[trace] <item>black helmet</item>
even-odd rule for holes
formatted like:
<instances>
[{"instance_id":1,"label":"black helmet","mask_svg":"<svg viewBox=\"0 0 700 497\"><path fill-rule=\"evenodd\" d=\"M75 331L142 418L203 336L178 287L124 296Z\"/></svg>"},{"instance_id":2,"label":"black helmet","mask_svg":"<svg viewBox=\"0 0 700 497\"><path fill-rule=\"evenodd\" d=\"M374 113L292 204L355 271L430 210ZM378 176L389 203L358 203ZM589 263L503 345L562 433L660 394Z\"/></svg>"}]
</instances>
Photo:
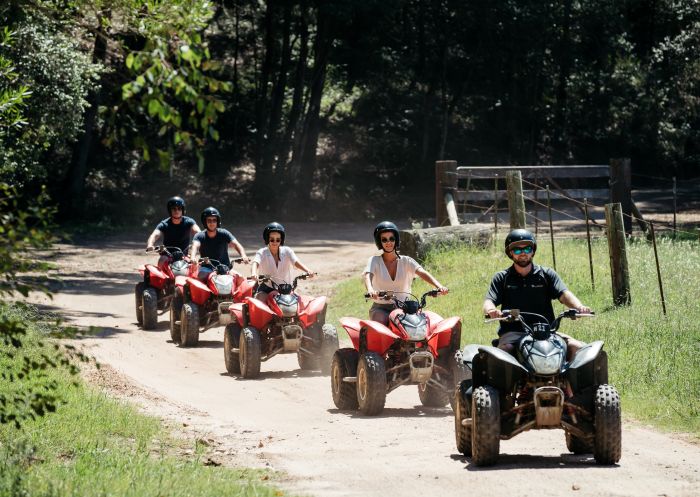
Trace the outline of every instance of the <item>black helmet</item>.
<instances>
[{"instance_id":1,"label":"black helmet","mask_svg":"<svg viewBox=\"0 0 700 497\"><path fill-rule=\"evenodd\" d=\"M206 218L208 217L215 216L217 219L217 229L221 224L221 216L219 212L216 208L212 207L208 207L203 210L200 217L202 224L206 229L207 224L206 223Z\"/></svg>"},{"instance_id":2,"label":"black helmet","mask_svg":"<svg viewBox=\"0 0 700 497\"><path fill-rule=\"evenodd\" d=\"M390 231L394 234L395 240L395 250L399 250L400 246L400 241L399 232L397 226L393 222L387 221L383 221L376 226L374 230L374 237L375 243L378 249L382 249L382 246L380 238L381 233L384 232Z\"/></svg>"},{"instance_id":3,"label":"black helmet","mask_svg":"<svg viewBox=\"0 0 700 497\"><path fill-rule=\"evenodd\" d=\"M533 256L536 251L537 247L537 243L535 238L533 234L529 231L525 229L514 229L506 237L504 246L506 255L509 257L511 257L510 253L511 245L524 242L529 242L533 249Z\"/></svg>"},{"instance_id":4,"label":"black helmet","mask_svg":"<svg viewBox=\"0 0 700 497\"><path fill-rule=\"evenodd\" d=\"M284 245L285 239L285 228L280 223L276 222L272 222L265 226L263 233L263 239L266 245L270 244L269 243L269 236L271 232L279 232L281 236L281 241L280 245Z\"/></svg>"},{"instance_id":5,"label":"black helmet","mask_svg":"<svg viewBox=\"0 0 700 497\"><path fill-rule=\"evenodd\" d=\"M173 207L181 207L183 212L183 216L185 213L185 207L186 207L184 199L178 196L175 196L170 198L167 202L167 207L168 215L171 215L171 211Z\"/></svg>"}]
</instances>

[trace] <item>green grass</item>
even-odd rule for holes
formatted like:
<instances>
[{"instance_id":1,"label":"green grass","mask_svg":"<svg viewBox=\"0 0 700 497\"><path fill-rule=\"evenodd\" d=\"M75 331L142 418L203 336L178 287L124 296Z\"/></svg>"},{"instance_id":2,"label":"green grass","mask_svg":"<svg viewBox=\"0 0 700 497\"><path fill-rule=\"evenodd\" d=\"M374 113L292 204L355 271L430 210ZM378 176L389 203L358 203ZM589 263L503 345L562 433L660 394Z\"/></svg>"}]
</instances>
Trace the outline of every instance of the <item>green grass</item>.
<instances>
[{"instance_id":1,"label":"green grass","mask_svg":"<svg viewBox=\"0 0 700 497\"><path fill-rule=\"evenodd\" d=\"M691 433L700 438L700 246L697 241L659 240L658 248L668 316L663 316L652 247L644 241L632 241L626 246L630 272L632 305L624 307L613 308L607 243L604 238L593 241L595 292L591 283L586 240L556 240L557 271L568 286L584 303L596 310L597 318L563 322L562 331L584 341L603 340L609 357L609 378L623 396L623 413L661 428ZM464 248L431 254L424 266L451 290L449 295L429 301L430 309L444 316L459 315L463 321L462 343L489 343L496 335L496 324L484 324L481 314L482 302L493 274L510 265L499 244L497 249ZM366 317L370 304L362 298L364 291L358 268L358 278L340 284L334 293L329 308L329 316L334 322L341 316ZM535 261L540 264L552 266L550 244L541 239ZM414 295L426 290L428 286L420 280L415 280ZM559 303L555 303L555 312L564 309Z\"/></svg>"},{"instance_id":2,"label":"green grass","mask_svg":"<svg viewBox=\"0 0 700 497\"><path fill-rule=\"evenodd\" d=\"M133 407L114 400L82 383L72 387L72 379L65 371L53 370L49 375L59 381L59 394L65 401L56 412L26 423L20 430L8 425L0 425L0 497L41 496L200 496L204 497L241 496L277 496L285 494L262 481L276 478L270 471L204 466L206 448L195 442L172 438L161 425L159 420L139 414ZM42 326L36 326L22 351L29 357L37 358L43 349L38 338ZM21 391L23 387L17 380L11 387L3 377L0 386L4 390ZM19 317L17 313L26 313L26 309L3 307L0 312ZM4 359L0 364L4 371L18 367L17 361ZM190 455L179 455L189 449Z\"/></svg>"}]
</instances>

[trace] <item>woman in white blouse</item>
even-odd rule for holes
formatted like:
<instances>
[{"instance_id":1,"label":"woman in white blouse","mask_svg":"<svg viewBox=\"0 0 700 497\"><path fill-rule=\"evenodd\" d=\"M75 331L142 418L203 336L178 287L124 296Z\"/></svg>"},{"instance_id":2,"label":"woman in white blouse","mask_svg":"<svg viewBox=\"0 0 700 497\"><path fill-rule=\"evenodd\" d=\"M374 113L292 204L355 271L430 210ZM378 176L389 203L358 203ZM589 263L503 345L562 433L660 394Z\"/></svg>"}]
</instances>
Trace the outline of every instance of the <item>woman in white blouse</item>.
<instances>
[{"instance_id":1,"label":"woman in white blouse","mask_svg":"<svg viewBox=\"0 0 700 497\"><path fill-rule=\"evenodd\" d=\"M399 230L393 222L383 221L374 228L374 238L377 248L382 250L382 254L370 258L363 274L364 282L367 292L374 301L369 311L370 319L388 325L390 312L396 307L392 301L378 298L378 291L404 292L396 295L399 300L404 300L411 291L412 280L417 276L438 289L442 295L449 293L448 288L443 286L435 277L425 270L411 257L399 255L398 251L400 247Z\"/></svg>"},{"instance_id":2,"label":"woman in white blouse","mask_svg":"<svg viewBox=\"0 0 700 497\"><path fill-rule=\"evenodd\" d=\"M300 261L292 249L284 245L285 239L285 228L279 223L273 222L264 227L263 237L266 247L259 249L253 259L251 273L251 277L257 279L259 274L268 275L276 283L293 283L292 269L297 268L311 275L315 274ZM268 295L273 289L268 285L261 283L254 298L265 301Z\"/></svg>"}]
</instances>

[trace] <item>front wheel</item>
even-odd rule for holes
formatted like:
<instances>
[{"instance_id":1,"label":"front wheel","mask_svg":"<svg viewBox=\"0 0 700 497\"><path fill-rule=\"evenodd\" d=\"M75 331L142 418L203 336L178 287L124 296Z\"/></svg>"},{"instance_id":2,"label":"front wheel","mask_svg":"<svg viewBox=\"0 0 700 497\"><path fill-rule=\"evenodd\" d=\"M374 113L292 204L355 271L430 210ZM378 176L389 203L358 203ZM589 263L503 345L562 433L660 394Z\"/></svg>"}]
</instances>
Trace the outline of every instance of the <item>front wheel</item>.
<instances>
[{"instance_id":1,"label":"front wheel","mask_svg":"<svg viewBox=\"0 0 700 497\"><path fill-rule=\"evenodd\" d=\"M170 309L170 336L173 343L179 343L181 338L181 321L180 323L183 303L183 297L175 290Z\"/></svg>"},{"instance_id":2,"label":"front wheel","mask_svg":"<svg viewBox=\"0 0 700 497\"><path fill-rule=\"evenodd\" d=\"M142 311L143 303L143 293L145 286L145 282L140 282L135 285L135 312L138 325L141 326L143 325L143 309Z\"/></svg>"},{"instance_id":3,"label":"front wheel","mask_svg":"<svg viewBox=\"0 0 700 497\"><path fill-rule=\"evenodd\" d=\"M155 329L157 325L158 309L158 296L156 290L153 288L148 287L143 290L142 297L142 314L143 316L142 321L143 329L148 330Z\"/></svg>"},{"instance_id":4,"label":"front wheel","mask_svg":"<svg viewBox=\"0 0 700 497\"><path fill-rule=\"evenodd\" d=\"M331 363L331 377L332 395L334 403L338 409L345 410L353 410L358 408L358 399L355 384L343 381L344 377L356 377L359 354L354 348L343 348L335 351Z\"/></svg>"},{"instance_id":5,"label":"front wheel","mask_svg":"<svg viewBox=\"0 0 700 497\"><path fill-rule=\"evenodd\" d=\"M422 404L427 407L443 407L449 402L449 396L442 388L427 384L419 384L418 389L419 397Z\"/></svg>"},{"instance_id":6,"label":"front wheel","mask_svg":"<svg viewBox=\"0 0 700 497\"><path fill-rule=\"evenodd\" d=\"M182 305L180 331L180 345L183 347L197 346L199 339L199 306L193 302L188 302Z\"/></svg>"},{"instance_id":7,"label":"front wheel","mask_svg":"<svg viewBox=\"0 0 700 497\"><path fill-rule=\"evenodd\" d=\"M224 356L227 372L231 374L241 374L240 364L239 351L232 351L239 348L241 329L240 325L235 322L227 325L224 334Z\"/></svg>"},{"instance_id":8,"label":"front wheel","mask_svg":"<svg viewBox=\"0 0 700 497\"><path fill-rule=\"evenodd\" d=\"M589 454L593 452L593 448L591 444L580 438L566 431L565 437L566 445L568 450L574 454Z\"/></svg>"},{"instance_id":9,"label":"front wheel","mask_svg":"<svg viewBox=\"0 0 700 497\"><path fill-rule=\"evenodd\" d=\"M594 458L598 464L607 465L611 465L617 463L621 457L621 407L620 398L618 393L614 386L605 384L599 386L596 392L595 403L595 416L594 420L595 430L595 437L593 451Z\"/></svg>"},{"instance_id":10,"label":"front wheel","mask_svg":"<svg viewBox=\"0 0 700 497\"><path fill-rule=\"evenodd\" d=\"M327 375L331 374L332 362L335 353L339 348L339 342L336 327L330 324L324 324L322 328L321 341L319 357L319 365L322 374Z\"/></svg>"},{"instance_id":11,"label":"front wheel","mask_svg":"<svg viewBox=\"0 0 700 497\"><path fill-rule=\"evenodd\" d=\"M255 328L250 326L243 329L241 333L239 355L239 365L241 375L245 378L255 378L259 376L261 363L261 340L259 331Z\"/></svg>"},{"instance_id":12,"label":"front wheel","mask_svg":"<svg viewBox=\"0 0 700 497\"><path fill-rule=\"evenodd\" d=\"M498 391L490 386L475 388L472 397L472 462L478 466L492 465L497 461L500 448L500 401Z\"/></svg>"},{"instance_id":13,"label":"front wheel","mask_svg":"<svg viewBox=\"0 0 700 497\"><path fill-rule=\"evenodd\" d=\"M472 453L471 421L466 426L461 421L471 419L471 404L462 386L456 388L454 397L455 435L457 450L467 457L471 457Z\"/></svg>"},{"instance_id":14,"label":"front wheel","mask_svg":"<svg viewBox=\"0 0 700 497\"><path fill-rule=\"evenodd\" d=\"M386 397L386 376L384 360L380 355L374 352L366 352L360 356L357 372L357 397L360 411L365 415L375 415L380 413L384 408Z\"/></svg>"}]
</instances>

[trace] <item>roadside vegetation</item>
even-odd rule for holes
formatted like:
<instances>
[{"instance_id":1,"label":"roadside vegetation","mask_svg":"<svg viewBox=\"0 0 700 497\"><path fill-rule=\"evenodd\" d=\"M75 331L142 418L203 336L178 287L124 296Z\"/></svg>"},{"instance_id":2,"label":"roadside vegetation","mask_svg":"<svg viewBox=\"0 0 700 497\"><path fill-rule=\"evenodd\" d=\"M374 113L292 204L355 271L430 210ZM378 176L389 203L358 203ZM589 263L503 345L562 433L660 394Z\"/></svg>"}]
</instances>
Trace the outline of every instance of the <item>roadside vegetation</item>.
<instances>
[{"instance_id":1,"label":"roadside vegetation","mask_svg":"<svg viewBox=\"0 0 700 497\"><path fill-rule=\"evenodd\" d=\"M158 419L139 414L133 407L115 400L75 379L62 368L48 367L45 380L52 383L51 393L57 400L55 412L25 420L19 429L12 423L0 424L0 497L43 496L172 496L280 496L285 494L267 483L275 478L275 474L269 471L208 466L207 448L198 442L172 438ZM43 387L19 377L25 361L41 361L42 355L53 352L53 347L45 342L45 336L54 326L49 322L43 322L33 307L21 305L0 305L0 319L27 322L27 331L21 353L10 359L4 354L0 355L0 367L3 372L0 388L6 394L34 391ZM14 373L16 379L11 385L5 378Z\"/></svg>"},{"instance_id":2,"label":"roadside vegetation","mask_svg":"<svg viewBox=\"0 0 700 497\"><path fill-rule=\"evenodd\" d=\"M660 428L690 433L700 438L700 328L697 323L700 319L700 280L696 276L700 270L700 246L697 241L677 241L661 239L658 247L667 311L666 317L662 313L653 251L646 241L633 240L626 246L631 276L632 305L616 308L612 306L610 275L606 240L601 238L593 242L595 290L591 286L586 240L558 240L556 247L557 270L569 288L597 313L595 319L564 321L562 331L584 341L603 340L609 359L610 381L622 394L624 414ZM496 336L497 324L485 324L480 310L492 274L510 265L498 242L497 247L484 250L473 248L462 248L431 254L423 265L451 290L448 296L428 300L430 309L444 316L458 315L463 319L462 344L473 343L488 344ZM370 303L363 300L364 289L358 269L358 277L338 285L329 306L329 320L336 323L340 316L366 317ZM535 260L539 264L552 266L551 246L541 239ZM413 289L416 296L429 289L421 280L416 280ZM559 303L555 303L555 312L564 309Z\"/></svg>"}]
</instances>

